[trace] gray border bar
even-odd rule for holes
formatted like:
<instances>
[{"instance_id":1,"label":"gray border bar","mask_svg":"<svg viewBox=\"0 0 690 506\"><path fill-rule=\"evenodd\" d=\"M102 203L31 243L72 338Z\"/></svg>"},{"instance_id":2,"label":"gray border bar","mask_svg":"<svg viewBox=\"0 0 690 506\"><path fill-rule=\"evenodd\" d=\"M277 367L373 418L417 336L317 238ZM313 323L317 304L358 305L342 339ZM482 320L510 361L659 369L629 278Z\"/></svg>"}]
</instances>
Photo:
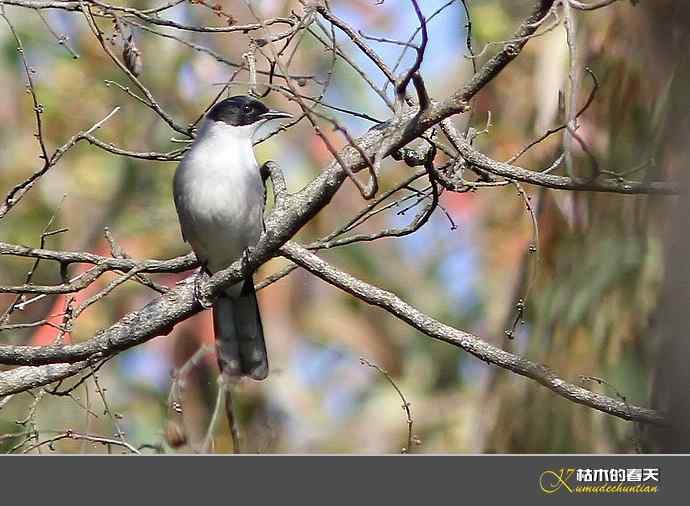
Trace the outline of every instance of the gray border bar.
<instances>
[{"instance_id":1,"label":"gray border bar","mask_svg":"<svg viewBox=\"0 0 690 506\"><path fill-rule=\"evenodd\" d=\"M200 503L254 505L287 504L406 504L425 505L441 502L453 505L478 504L562 504L671 504L674 498L687 498L687 470L690 463L688 456L606 456L584 455L524 456L409 456L145 456L141 457L53 456L5 456L0 459L0 503L17 504L14 500L23 498L26 504L38 504L39 500L79 503L83 500L92 503L105 499L117 500L119 504L181 504ZM558 473L560 469L652 468L660 471L657 493L598 493L576 494L563 488L547 494L540 489L540 476L545 472ZM576 484L572 473L569 484L572 488Z\"/></svg>"}]
</instances>

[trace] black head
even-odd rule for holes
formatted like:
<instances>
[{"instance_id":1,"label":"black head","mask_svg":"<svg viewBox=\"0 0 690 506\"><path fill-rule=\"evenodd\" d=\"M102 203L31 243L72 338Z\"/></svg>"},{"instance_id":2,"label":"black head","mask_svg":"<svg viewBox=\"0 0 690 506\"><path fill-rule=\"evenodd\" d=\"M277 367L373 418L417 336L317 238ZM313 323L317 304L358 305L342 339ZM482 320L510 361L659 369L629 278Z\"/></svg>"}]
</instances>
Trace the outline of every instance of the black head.
<instances>
[{"instance_id":1,"label":"black head","mask_svg":"<svg viewBox=\"0 0 690 506\"><path fill-rule=\"evenodd\" d=\"M261 102L253 97L240 95L231 97L223 100L214 105L209 111L206 116L210 121L219 121L234 126L241 126L254 124L263 121L280 118L287 118L291 116L290 114L270 109Z\"/></svg>"}]
</instances>

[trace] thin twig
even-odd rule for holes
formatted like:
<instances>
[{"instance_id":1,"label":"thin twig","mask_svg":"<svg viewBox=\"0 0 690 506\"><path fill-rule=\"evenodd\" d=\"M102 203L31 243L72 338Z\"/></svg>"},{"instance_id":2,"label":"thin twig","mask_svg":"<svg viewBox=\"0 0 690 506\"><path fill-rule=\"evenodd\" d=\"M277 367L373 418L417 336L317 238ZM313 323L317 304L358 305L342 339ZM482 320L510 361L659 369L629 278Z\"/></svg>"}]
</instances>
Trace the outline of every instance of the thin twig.
<instances>
[{"instance_id":1,"label":"thin twig","mask_svg":"<svg viewBox=\"0 0 690 506\"><path fill-rule=\"evenodd\" d=\"M422 443L413 434L413 420L410 403L406 399L403 393L386 370L364 358L360 358L360 364L373 368L383 375L386 379L393 387L402 401L402 407L406 415L407 429L407 445L401 449L401 453L406 454L411 453L413 442L418 445Z\"/></svg>"}]
</instances>

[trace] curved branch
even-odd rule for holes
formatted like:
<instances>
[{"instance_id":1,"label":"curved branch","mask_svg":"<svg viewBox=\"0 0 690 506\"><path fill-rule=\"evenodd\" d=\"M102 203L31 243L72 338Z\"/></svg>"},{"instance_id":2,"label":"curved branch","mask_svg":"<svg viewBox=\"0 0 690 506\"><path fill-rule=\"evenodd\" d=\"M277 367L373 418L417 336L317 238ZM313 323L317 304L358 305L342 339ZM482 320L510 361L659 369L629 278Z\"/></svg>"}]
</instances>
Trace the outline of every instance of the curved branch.
<instances>
[{"instance_id":1,"label":"curved branch","mask_svg":"<svg viewBox=\"0 0 690 506\"><path fill-rule=\"evenodd\" d=\"M382 308L426 335L461 348L481 360L498 366L534 380L561 396L569 400L627 420L666 426L668 422L662 414L650 409L636 406L583 388L566 381L546 366L500 349L471 334L444 324L413 307L392 293L366 283L348 274L338 270L307 250L293 243L288 243L281 248L283 255L321 279L369 304Z\"/></svg>"},{"instance_id":2,"label":"curved branch","mask_svg":"<svg viewBox=\"0 0 690 506\"><path fill-rule=\"evenodd\" d=\"M600 0L596 2L592 3L586 3L575 0L567 0L568 4L577 9L585 11L590 11L599 9L611 5L619 0Z\"/></svg>"},{"instance_id":3,"label":"curved branch","mask_svg":"<svg viewBox=\"0 0 690 506\"><path fill-rule=\"evenodd\" d=\"M221 26L215 27L186 25L169 19L161 18L155 14L163 9L137 9L124 6L114 5L96 0L89 0L85 2L103 10L97 15L111 17L113 12L117 12L127 16L132 16L143 21L154 25L163 26L185 31L216 33L223 33L234 32L245 33L261 29L262 25L257 23L241 25L233 24L229 26ZM3 0L4 4L37 10L52 9L59 9L67 11L81 11L84 3L83 1L71 0ZM296 25L296 20L292 18L278 18L265 19L265 25L282 24L292 27Z\"/></svg>"},{"instance_id":4,"label":"curved branch","mask_svg":"<svg viewBox=\"0 0 690 506\"><path fill-rule=\"evenodd\" d=\"M650 182L628 181L622 179L596 179L592 181L580 182L573 178L528 170L521 167L492 159L475 150L468 142L461 139L457 146L462 157L468 164L473 165L493 174L514 180L554 189L629 194L677 194L681 190L677 184L670 182Z\"/></svg>"}]
</instances>

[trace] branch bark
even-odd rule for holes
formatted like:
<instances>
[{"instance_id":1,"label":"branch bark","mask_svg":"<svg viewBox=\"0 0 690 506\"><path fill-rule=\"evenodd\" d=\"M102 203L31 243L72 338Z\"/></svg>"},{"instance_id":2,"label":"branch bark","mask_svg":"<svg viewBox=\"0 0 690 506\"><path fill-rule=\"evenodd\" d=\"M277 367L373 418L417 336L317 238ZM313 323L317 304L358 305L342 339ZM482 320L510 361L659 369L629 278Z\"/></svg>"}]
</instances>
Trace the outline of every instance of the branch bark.
<instances>
[{"instance_id":1,"label":"branch bark","mask_svg":"<svg viewBox=\"0 0 690 506\"><path fill-rule=\"evenodd\" d=\"M566 399L624 419L658 425L667 425L666 421L661 413L645 408L636 406L583 388L566 381L546 366L500 349L469 333L449 326L425 314L390 292L366 283L348 274L338 270L307 250L293 243L288 243L281 248L283 255L321 279L367 303L381 308L428 336L458 347L486 362L503 368L536 381Z\"/></svg>"}]
</instances>

